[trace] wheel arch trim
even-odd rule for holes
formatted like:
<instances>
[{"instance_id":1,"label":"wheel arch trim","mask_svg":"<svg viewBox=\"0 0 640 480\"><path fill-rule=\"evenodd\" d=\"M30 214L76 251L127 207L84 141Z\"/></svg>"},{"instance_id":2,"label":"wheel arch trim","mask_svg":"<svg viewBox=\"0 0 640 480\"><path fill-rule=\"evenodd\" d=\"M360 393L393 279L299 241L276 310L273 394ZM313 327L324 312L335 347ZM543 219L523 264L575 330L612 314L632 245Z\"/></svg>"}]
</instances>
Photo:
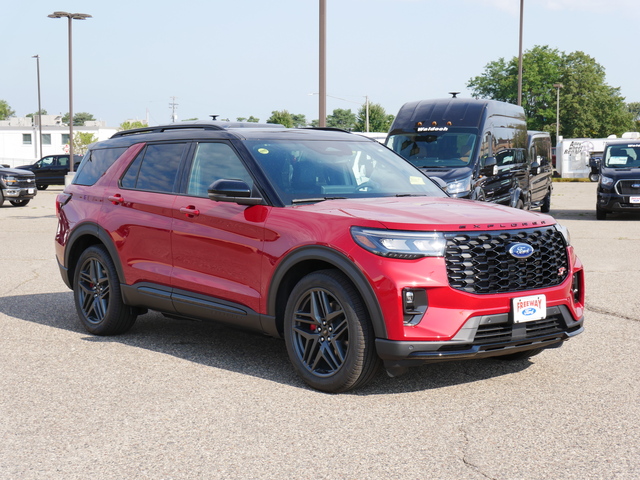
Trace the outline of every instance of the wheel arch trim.
<instances>
[{"instance_id":1,"label":"wheel arch trim","mask_svg":"<svg viewBox=\"0 0 640 480\"><path fill-rule=\"evenodd\" d=\"M272 276L267 297L267 314L275 318L278 313L278 302L282 287L286 287L288 276L296 267L306 262L320 262L328 264L340 271L351 281L362 298L368 312L377 338L387 338L387 329L379 302L370 283L362 271L345 255L328 247L314 245L314 246L302 247L290 253L280 262Z\"/></svg>"}]
</instances>

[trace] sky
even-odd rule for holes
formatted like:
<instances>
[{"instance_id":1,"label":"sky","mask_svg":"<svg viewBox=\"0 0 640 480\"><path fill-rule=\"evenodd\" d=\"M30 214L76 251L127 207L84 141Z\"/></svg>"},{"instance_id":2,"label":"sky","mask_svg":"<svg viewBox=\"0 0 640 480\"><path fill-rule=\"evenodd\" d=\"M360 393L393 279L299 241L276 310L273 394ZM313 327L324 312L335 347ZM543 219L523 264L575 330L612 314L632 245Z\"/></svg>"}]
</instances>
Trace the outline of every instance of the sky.
<instances>
[{"instance_id":1,"label":"sky","mask_svg":"<svg viewBox=\"0 0 640 480\"><path fill-rule=\"evenodd\" d=\"M37 111L38 97L36 59L31 56L40 55L41 107L50 114L68 113L68 20L47 18L54 11L91 14L93 18L73 21L73 112L88 112L112 128L127 120L148 120L151 125L170 123L174 109L178 119L208 119L213 113L230 119L253 116L265 122L276 109L305 115L308 121L318 118L318 96L319 0L135 0L123 1L31 0L4 3L2 10L3 39L0 43L0 95L20 117ZM449 91L461 91L460 97L470 97L467 81L483 73L488 62L518 57L520 0L327 0L327 114L338 108L357 111L367 98L395 115L404 102L448 96ZM524 0L523 51L542 44L566 53L583 51L605 68L607 85L618 88L627 102L640 102L640 64L633 56L638 44L634 19L640 17L640 0Z\"/></svg>"}]
</instances>

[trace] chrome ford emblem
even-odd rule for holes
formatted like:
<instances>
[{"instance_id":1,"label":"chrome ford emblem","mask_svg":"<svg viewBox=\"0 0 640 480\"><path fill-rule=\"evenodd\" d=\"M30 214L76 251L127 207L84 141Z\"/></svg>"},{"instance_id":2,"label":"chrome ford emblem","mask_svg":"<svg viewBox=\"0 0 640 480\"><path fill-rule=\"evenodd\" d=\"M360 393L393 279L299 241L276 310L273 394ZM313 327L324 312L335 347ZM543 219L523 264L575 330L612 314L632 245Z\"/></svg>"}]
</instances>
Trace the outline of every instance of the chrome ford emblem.
<instances>
[{"instance_id":1,"label":"chrome ford emblem","mask_svg":"<svg viewBox=\"0 0 640 480\"><path fill-rule=\"evenodd\" d=\"M530 257L534 253L534 249L531 245L523 243L514 243L509 246L508 250L509 254L515 258L520 259L525 259Z\"/></svg>"},{"instance_id":2,"label":"chrome ford emblem","mask_svg":"<svg viewBox=\"0 0 640 480\"><path fill-rule=\"evenodd\" d=\"M640 188L640 184L636 183L634 184L632 184L631 187L634 188Z\"/></svg>"}]
</instances>

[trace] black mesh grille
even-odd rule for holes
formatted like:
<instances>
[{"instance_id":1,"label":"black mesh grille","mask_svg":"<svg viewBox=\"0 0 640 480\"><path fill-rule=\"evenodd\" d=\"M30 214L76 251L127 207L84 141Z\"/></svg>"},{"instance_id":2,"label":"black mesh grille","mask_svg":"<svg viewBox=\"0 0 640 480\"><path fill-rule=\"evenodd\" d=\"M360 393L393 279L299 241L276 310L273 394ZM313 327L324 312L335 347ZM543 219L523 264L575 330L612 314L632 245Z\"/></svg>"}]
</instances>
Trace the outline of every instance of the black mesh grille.
<instances>
[{"instance_id":1,"label":"black mesh grille","mask_svg":"<svg viewBox=\"0 0 640 480\"><path fill-rule=\"evenodd\" d=\"M456 233L446 233L447 246L445 256L449 283L452 288L475 294L487 294L517 292L554 286L563 282L568 274L568 262L564 237L554 226L530 229ZM533 247L534 252L528 259L515 259L508 251L512 243L525 243Z\"/></svg>"},{"instance_id":2,"label":"black mesh grille","mask_svg":"<svg viewBox=\"0 0 640 480\"><path fill-rule=\"evenodd\" d=\"M545 319L527 323L515 324L481 325L478 329L474 340L474 344L480 344L495 343L517 341L523 341L556 334L564 331L564 323L560 317L552 317Z\"/></svg>"},{"instance_id":3,"label":"black mesh grille","mask_svg":"<svg viewBox=\"0 0 640 480\"><path fill-rule=\"evenodd\" d=\"M621 180L617 183L616 188L621 195L640 195L640 179L632 180L626 179L628 180Z\"/></svg>"}]
</instances>

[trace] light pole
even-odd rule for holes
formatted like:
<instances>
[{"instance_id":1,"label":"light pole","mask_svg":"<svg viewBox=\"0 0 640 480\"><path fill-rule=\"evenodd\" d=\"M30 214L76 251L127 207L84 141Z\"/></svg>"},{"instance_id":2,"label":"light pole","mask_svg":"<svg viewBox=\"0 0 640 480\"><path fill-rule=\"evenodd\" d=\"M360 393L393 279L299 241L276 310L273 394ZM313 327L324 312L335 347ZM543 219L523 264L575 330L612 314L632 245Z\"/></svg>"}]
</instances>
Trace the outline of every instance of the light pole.
<instances>
[{"instance_id":1,"label":"light pole","mask_svg":"<svg viewBox=\"0 0 640 480\"><path fill-rule=\"evenodd\" d=\"M319 127L326 127L326 0L319 0Z\"/></svg>"},{"instance_id":2,"label":"light pole","mask_svg":"<svg viewBox=\"0 0 640 480\"><path fill-rule=\"evenodd\" d=\"M39 158L43 158L42 139L42 132L41 111L42 113L41 106L41 99L40 78L39 55L35 55L31 58L36 58L37 64L37 77L38 99L38 109L37 116L38 120L39 138L38 142L39 144L39 154L40 152Z\"/></svg>"},{"instance_id":3,"label":"light pole","mask_svg":"<svg viewBox=\"0 0 640 480\"><path fill-rule=\"evenodd\" d=\"M524 0L520 0L520 16L519 39L519 50L518 73L518 86L517 101L517 105L522 106L522 87L523 65L523 56L522 52L523 38L523 6Z\"/></svg>"},{"instance_id":4,"label":"light pole","mask_svg":"<svg viewBox=\"0 0 640 480\"><path fill-rule=\"evenodd\" d=\"M560 83L556 83L552 86L557 89L557 101L556 118L557 116L556 123L556 145L559 141L559 129L560 125L559 118L559 106L560 94L560 90L563 86L564 85Z\"/></svg>"},{"instance_id":5,"label":"light pole","mask_svg":"<svg viewBox=\"0 0 640 480\"><path fill-rule=\"evenodd\" d=\"M74 169L73 127L73 90L72 67L72 20L83 20L87 18L91 18L91 15L82 13L71 13L59 11L57 11L47 16L50 18L68 18L68 47L69 69L69 154L70 158L69 163L70 169L70 173L73 173Z\"/></svg>"}]
</instances>

